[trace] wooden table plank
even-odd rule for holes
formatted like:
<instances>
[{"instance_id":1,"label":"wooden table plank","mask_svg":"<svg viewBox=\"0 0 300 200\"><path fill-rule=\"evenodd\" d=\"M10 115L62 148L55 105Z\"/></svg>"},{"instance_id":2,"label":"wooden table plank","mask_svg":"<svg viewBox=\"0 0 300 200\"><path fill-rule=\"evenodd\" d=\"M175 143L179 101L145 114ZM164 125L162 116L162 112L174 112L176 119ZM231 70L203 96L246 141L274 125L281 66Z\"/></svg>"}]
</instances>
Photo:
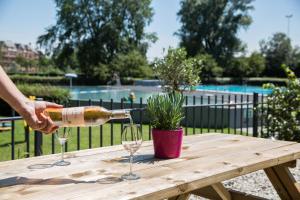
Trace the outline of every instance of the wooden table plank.
<instances>
[{"instance_id":1,"label":"wooden table plank","mask_svg":"<svg viewBox=\"0 0 300 200\"><path fill-rule=\"evenodd\" d=\"M53 194L59 194L59 199L146 199L161 199L183 194L184 193L244 174L268 167L295 160L300 157L300 145L296 143L269 140L235 135L217 134L204 134L206 135L189 136L184 138L183 150L181 158L166 160L157 160L152 158L153 151L151 142L144 143L139 153L139 162L135 164L133 169L143 177L139 180L133 181L122 181L118 178L128 170L128 163L123 157L127 155L121 146L108 147L106 148L67 153L70 157L71 165L66 167L53 167L48 169L38 170L27 170L28 162L35 164L43 162L47 163L56 161L58 155L47 156L0 163L0 194L0 199L14 199L18 198L27 199L57 199L58 196ZM12 184L16 183L20 185L8 186L9 180ZM99 178L102 182L96 182Z\"/></svg>"}]
</instances>

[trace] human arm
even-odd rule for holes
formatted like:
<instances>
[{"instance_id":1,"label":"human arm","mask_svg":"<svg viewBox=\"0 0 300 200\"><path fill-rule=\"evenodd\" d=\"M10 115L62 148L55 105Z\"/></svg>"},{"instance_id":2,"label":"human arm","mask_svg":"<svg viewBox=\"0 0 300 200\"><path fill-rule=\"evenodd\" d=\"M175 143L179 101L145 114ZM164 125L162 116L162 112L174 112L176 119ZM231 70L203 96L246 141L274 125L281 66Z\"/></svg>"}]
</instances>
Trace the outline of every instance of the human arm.
<instances>
[{"instance_id":1,"label":"human arm","mask_svg":"<svg viewBox=\"0 0 300 200\"><path fill-rule=\"evenodd\" d=\"M46 133L50 133L56 130L58 127L54 125L51 119L43 114L44 109L51 107L62 107L62 106L54 103L42 101L32 101L23 95L7 75L0 65L0 98L4 99L6 102L22 116L28 124L31 127L36 130L39 130Z\"/></svg>"}]
</instances>

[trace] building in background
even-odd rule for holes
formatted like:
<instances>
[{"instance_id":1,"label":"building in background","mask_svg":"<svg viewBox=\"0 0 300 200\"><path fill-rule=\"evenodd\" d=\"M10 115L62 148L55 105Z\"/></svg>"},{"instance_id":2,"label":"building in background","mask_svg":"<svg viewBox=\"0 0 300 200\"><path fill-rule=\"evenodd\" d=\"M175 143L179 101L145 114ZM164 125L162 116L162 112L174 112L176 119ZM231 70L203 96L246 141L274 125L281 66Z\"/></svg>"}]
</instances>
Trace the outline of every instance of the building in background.
<instances>
[{"instance_id":1,"label":"building in background","mask_svg":"<svg viewBox=\"0 0 300 200\"><path fill-rule=\"evenodd\" d=\"M11 41L0 41L0 63L6 71L8 71L16 65L16 61L18 57L21 57L26 60L32 60L30 61L37 60L38 60L41 53L35 50L29 45L25 44L15 43Z\"/></svg>"}]
</instances>

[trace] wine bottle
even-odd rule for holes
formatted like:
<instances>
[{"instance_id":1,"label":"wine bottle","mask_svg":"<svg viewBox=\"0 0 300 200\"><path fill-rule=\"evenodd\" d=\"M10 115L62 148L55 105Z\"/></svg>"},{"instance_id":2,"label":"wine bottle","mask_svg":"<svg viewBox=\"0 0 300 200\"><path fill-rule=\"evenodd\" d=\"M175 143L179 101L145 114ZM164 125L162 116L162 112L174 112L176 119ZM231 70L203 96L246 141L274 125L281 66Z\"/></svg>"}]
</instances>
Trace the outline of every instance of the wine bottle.
<instances>
[{"instance_id":1,"label":"wine bottle","mask_svg":"<svg viewBox=\"0 0 300 200\"><path fill-rule=\"evenodd\" d=\"M102 107L98 106L87 106L85 107L80 107L58 108L49 108L45 109L44 113L45 115L50 117L54 124L60 127L68 127L89 126L94 126L101 125L112 119L120 119L131 118L130 113L129 111L125 110L108 110Z\"/></svg>"}]
</instances>

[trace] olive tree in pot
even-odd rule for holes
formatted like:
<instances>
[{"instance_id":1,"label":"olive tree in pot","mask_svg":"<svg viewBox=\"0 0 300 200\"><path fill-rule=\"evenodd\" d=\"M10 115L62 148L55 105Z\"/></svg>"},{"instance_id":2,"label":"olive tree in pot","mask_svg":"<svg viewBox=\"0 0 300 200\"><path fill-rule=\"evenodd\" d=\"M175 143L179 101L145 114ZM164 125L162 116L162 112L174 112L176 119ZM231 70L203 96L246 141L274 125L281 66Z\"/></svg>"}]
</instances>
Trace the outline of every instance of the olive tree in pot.
<instances>
[{"instance_id":1,"label":"olive tree in pot","mask_svg":"<svg viewBox=\"0 0 300 200\"><path fill-rule=\"evenodd\" d=\"M156 60L154 64L154 71L158 74L156 74L164 83L165 94L152 97L148 99L147 112L149 116L151 125L153 126L152 132L154 147L155 157L160 158L176 158L180 156L183 134L183 130L180 126L180 122L184 117L182 108L184 101L183 91L193 86L198 85L200 81L199 77L203 63L200 59L194 58L187 58L187 52L182 48L174 49L170 48L167 54L164 58Z\"/></svg>"}]
</instances>

